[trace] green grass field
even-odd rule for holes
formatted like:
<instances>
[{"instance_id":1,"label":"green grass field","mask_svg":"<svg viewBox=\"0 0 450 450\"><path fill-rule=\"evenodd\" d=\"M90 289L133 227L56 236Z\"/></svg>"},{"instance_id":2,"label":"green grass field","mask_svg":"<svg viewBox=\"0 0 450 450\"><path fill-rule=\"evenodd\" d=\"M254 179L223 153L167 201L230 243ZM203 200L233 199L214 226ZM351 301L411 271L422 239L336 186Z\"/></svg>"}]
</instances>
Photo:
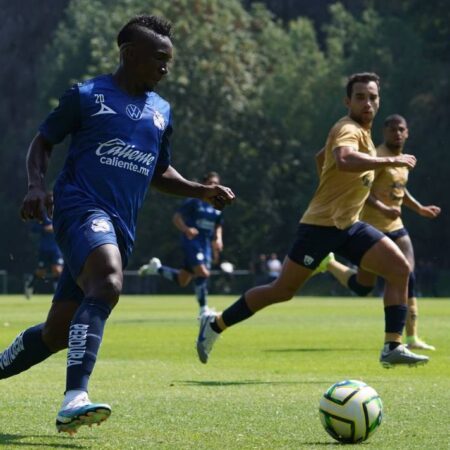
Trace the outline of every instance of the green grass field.
<instances>
[{"instance_id":1,"label":"green grass field","mask_svg":"<svg viewBox=\"0 0 450 450\"><path fill-rule=\"evenodd\" d=\"M55 433L54 420L61 401L65 383L65 351L20 375L0 382L0 447L11 449L92 449L312 449L338 445L323 431L318 414L318 402L323 392L334 382L349 378L363 380L377 390L383 401L385 416L381 427L370 440L363 444L364 448L391 449L448 449L450 445L449 431L450 391L450 300L420 300L421 335L437 347L428 366L416 368L383 369L378 362L383 330L383 310L379 299L299 297L290 302L268 308L246 322L226 331L215 347L206 366L198 362L194 345L198 327L196 317L197 307L193 296L168 296L138 297L124 296L108 322L98 362L90 384L90 400L112 404L112 417L100 427L81 428L75 438ZM19 331L44 319L49 305L49 296L36 296L29 303L20 296L0 297L0 348L7 346ZM210 304L220 309L229 304L233 297L211 297Z\"/></svg>"}]
</instances>

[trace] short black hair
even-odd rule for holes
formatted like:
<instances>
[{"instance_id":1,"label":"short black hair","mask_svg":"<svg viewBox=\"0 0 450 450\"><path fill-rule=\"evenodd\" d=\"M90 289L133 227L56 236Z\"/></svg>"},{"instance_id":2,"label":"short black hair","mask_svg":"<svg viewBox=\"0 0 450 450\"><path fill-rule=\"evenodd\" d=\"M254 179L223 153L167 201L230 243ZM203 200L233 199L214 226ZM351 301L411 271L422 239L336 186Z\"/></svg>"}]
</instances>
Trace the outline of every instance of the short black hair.
<instances>
[{"instance_id":1,"label":"short black hair","mask_svg":"<svg viewBox=\"0 0 450 450\"><path fill-rule=\"evenodd\" d=\"M205 173L202 178L202 181L205 182L213 178L218 177L216 178L220 179L220 177L218 173L214 171L210 171L210 172Z\"/></svg>"},{"instance_id":2,"label":"short black hair","mask_svg":"<svg viewBox=\"0 0 450 450\"><path fill-rule=\"evenodd\" d=\"M117 44L120 48L122 44L132 42L144 33L151 32L155 34L171 38L171 32L172 24L167 20L161 17L143 14L135 16L124 25L118 34L117 39Z\"/></svg>"},{"instance_id":3,"label":"short black hair","mask_svg":"<svg viewBox=\"0 0 450 450\"><path fill-rule=\"evenodd\" d=\"M362 73L357 73L350 75L347 82L346 88L347 98L351 98L353 86L354 84L359 82L366 83L373 81L377 84L379 90L380 88L380 77L376 73L372 72L360 72Z\"/></svg>"},{"instance_id":4,"label":"short black hair","mask_svg":"<svg viewBox=\"0 0 450 450\"><path fill-rule=\"evenodd\" d=\"M401 122L405 123L406 126L407 124L407 123L406 119L402 116L398 114L393 114L389 116L384 120L384 127L388 127L389 126L393 123L397 123Z\"/></svg>"}]
</instances>

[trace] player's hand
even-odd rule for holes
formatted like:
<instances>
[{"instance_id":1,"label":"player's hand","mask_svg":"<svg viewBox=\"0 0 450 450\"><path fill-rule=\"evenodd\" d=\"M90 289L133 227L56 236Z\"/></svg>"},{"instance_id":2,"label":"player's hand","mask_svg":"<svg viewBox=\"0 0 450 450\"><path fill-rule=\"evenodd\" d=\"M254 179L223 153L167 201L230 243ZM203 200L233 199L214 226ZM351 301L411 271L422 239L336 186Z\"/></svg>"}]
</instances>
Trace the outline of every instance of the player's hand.
<instances>
[{"instance_id":1,"label":"player's hand","mask_svg":"<svg viewBox=\"0 0 450 450\"><path fill-rule=\"evenodd\" d=\"M205 197L204 195L203 200L211 204L215 209L220 210L224 209L228 205L232 203L235 199L235 195L231 189L227 187L220 185L208 185L210 186L205 186L206 190Z\"/></svg>"},{"instance_id":2,"label":"player's hand","mask_svg":"<svg viewBox=\"0 0 450 450\"><path fill-rule=\"evenodd\" d=\"M193 227L189 227L185 232L186 237L190 240L194 239L199 233L198 229L197 229Z\"/></svg>"},{"instance_id":3,"label":"player's hand","mask_svg":"<svg viewBox=\"0 0 450 450\"><path fill-rule=\"evenodd\" d=\"M441 208L437 206L433 205L429 205L427 206L422 206L419 211L419 214L424 217L432 219L438 217L441 212Z\"/></svg>"},{"instance_id":4,"label":"player's hand","mask_svg":"<svg viewBox=\"0 0 450 450\"><path fill-rule=\"evenodd\" d=\"M29 220L36 220L40 222L44 220L45 213L46 209L48 211L50 205L49 201L49 197L44 189L40 187L35 187L29 189L23 201L20 213L22 220L26 221Z\"/></svg>"},{"instance_id":5,"label":"player's hand","mask_svg":"<svg viewBox=\"0 0 450 450\"><path fill-rule=\"evenodd\" d=\"M382 212L386 217L392 220L394 220L401 216L401 208L399 207L387 207L383 209Z\"/></svg>"},{"instance_id":6,"label":"player's hand","mask_svg":"<svg viewBox=\"0 0 450 450\"><path fill-rule=\"evenodd\" d=\"M394 160L394 164L392 164L396 167L406 167L410 170L414 168L417 162L417 158L413 155L407 154L403 154L401 155L396 156L392 159Z\"/></svg>"}]
</instances>

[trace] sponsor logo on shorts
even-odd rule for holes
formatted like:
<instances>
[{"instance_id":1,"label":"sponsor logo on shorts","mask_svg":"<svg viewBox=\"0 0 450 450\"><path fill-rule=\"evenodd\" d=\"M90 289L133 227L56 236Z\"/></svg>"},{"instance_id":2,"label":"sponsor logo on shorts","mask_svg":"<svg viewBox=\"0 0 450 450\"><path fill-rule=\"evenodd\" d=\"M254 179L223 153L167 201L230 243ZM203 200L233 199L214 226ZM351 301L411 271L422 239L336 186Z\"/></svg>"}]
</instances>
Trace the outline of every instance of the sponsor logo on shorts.
<instances>
[{"instance_id":1,"label":"sponsor logo on shorts","mask_svg":"<svg viewBox=\"0 0 450 450\"><path fill-rule=\"evenodd\" d=\"M95 219L92 221L91 228L94 232L102 232L106 233L106 232L110 231L110 226L108 222L104 219Z\"/></svg>"},{"instance_id":2,"label":"sponsor logo on shorts","mask_svg":"<svg viewBox=\"0 0 450 450\"><path fill-rule=\"evenodd\" d=\"M200 252L196 254L196 259L199 261L203 261L204 259L205 258L203 253L201 252Z\"/></svg>"},{"instance_id":3,"label":"sponsor logo on shorts","mask_svg":"<svg viewBox=\"0 0 450 450\"><path fill-rule=\"evenodd\" d=\"M314 262L314 258L309 255L305 255L303 261L305 265L305 266L309 266Z\"/></svg>"}]
</instances>

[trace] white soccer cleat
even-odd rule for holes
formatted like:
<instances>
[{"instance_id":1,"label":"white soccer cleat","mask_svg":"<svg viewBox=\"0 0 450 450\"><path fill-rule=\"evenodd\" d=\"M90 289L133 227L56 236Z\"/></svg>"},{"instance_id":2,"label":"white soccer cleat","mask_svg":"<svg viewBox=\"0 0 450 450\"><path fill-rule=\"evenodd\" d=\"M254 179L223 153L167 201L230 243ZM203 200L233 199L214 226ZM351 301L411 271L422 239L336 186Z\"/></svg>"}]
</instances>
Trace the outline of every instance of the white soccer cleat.
<instances>
[{"instance_id":1,"label":"white soccer cleat","mask_svg":"<svg viewBox=\"0 0 450 450\"><path fill-rule=\"evenodd\" d=\"M428 344L419 338L416 338L407 343L407 345L406 345L408 349L415 349L422 350L435 351L435 347L429 344Z\"/></svg>"},{"instance_id":2,"label":"white soccer cleat","mask_svg":"<svg viewBox=\"0 0 450 450\"><path fill-rule=\"evenodd\" d=\"M143 276L144 275L154 275L158 274L158 270L162 265L160 259L154 257L150 259L149 263L142 266L138 269L138 271L139 275Z\"/></svg>"},{"instance_id":3,"label":"white soccer cleat","mask_svg":"<svg viewBox=\"0 0 450 450\"><path fill-rule=\"evenodd\" d=\"M201 306L199 313L198 320L201 320L202 315L206 314L210 314L215 312L214 309L209 308L209 307L210 306L206 305L202 307Z\"/></svg>"},{"instance_id":4,"label":"white soccer cleat","mask_svg":"<svg viewBox=\"0 0 450 450\"><path fill-rule=\"evenodd\" d=\"M397 365L419 366L428 363L430 357L423 355L419 355L414 353L409 350L403 345L398 345L395 349L391 350L387 350L385 345L382 351L380 357L380 363L386 368L391 368Z\"/></svg>"},{"instance_id":5,"label":"white soccer cleat","mask_svg":"<svg viewBox=\"0 0 450 450\"><path fill-rule=\"evenodd\" d=\"M87 395L87 394L75 399L64 406L61 409L58 413L56 420L56 427L58 432L65 432L72 436L72 435L76 434L79 428L84 425L92 426L94 424L100 425L103 421L107 420L111 413L111 407L106 404L91 403Z\"/></svg>"},{"instance_id":6,"label":"white soccer cleat","mask_svg":"<svg viewBox=\"0 0 450 450\"><path fill-rule=\"evenodd\" d=\"M215 319L216 313L212 311L207 311L200 316L200 329L196 344L197 352L199 358L202 363L206 364L208 361L209 353L210 353L215 342L219 338L219 333L215 332L210 325Z\"/></svg>"}]
</instances>

